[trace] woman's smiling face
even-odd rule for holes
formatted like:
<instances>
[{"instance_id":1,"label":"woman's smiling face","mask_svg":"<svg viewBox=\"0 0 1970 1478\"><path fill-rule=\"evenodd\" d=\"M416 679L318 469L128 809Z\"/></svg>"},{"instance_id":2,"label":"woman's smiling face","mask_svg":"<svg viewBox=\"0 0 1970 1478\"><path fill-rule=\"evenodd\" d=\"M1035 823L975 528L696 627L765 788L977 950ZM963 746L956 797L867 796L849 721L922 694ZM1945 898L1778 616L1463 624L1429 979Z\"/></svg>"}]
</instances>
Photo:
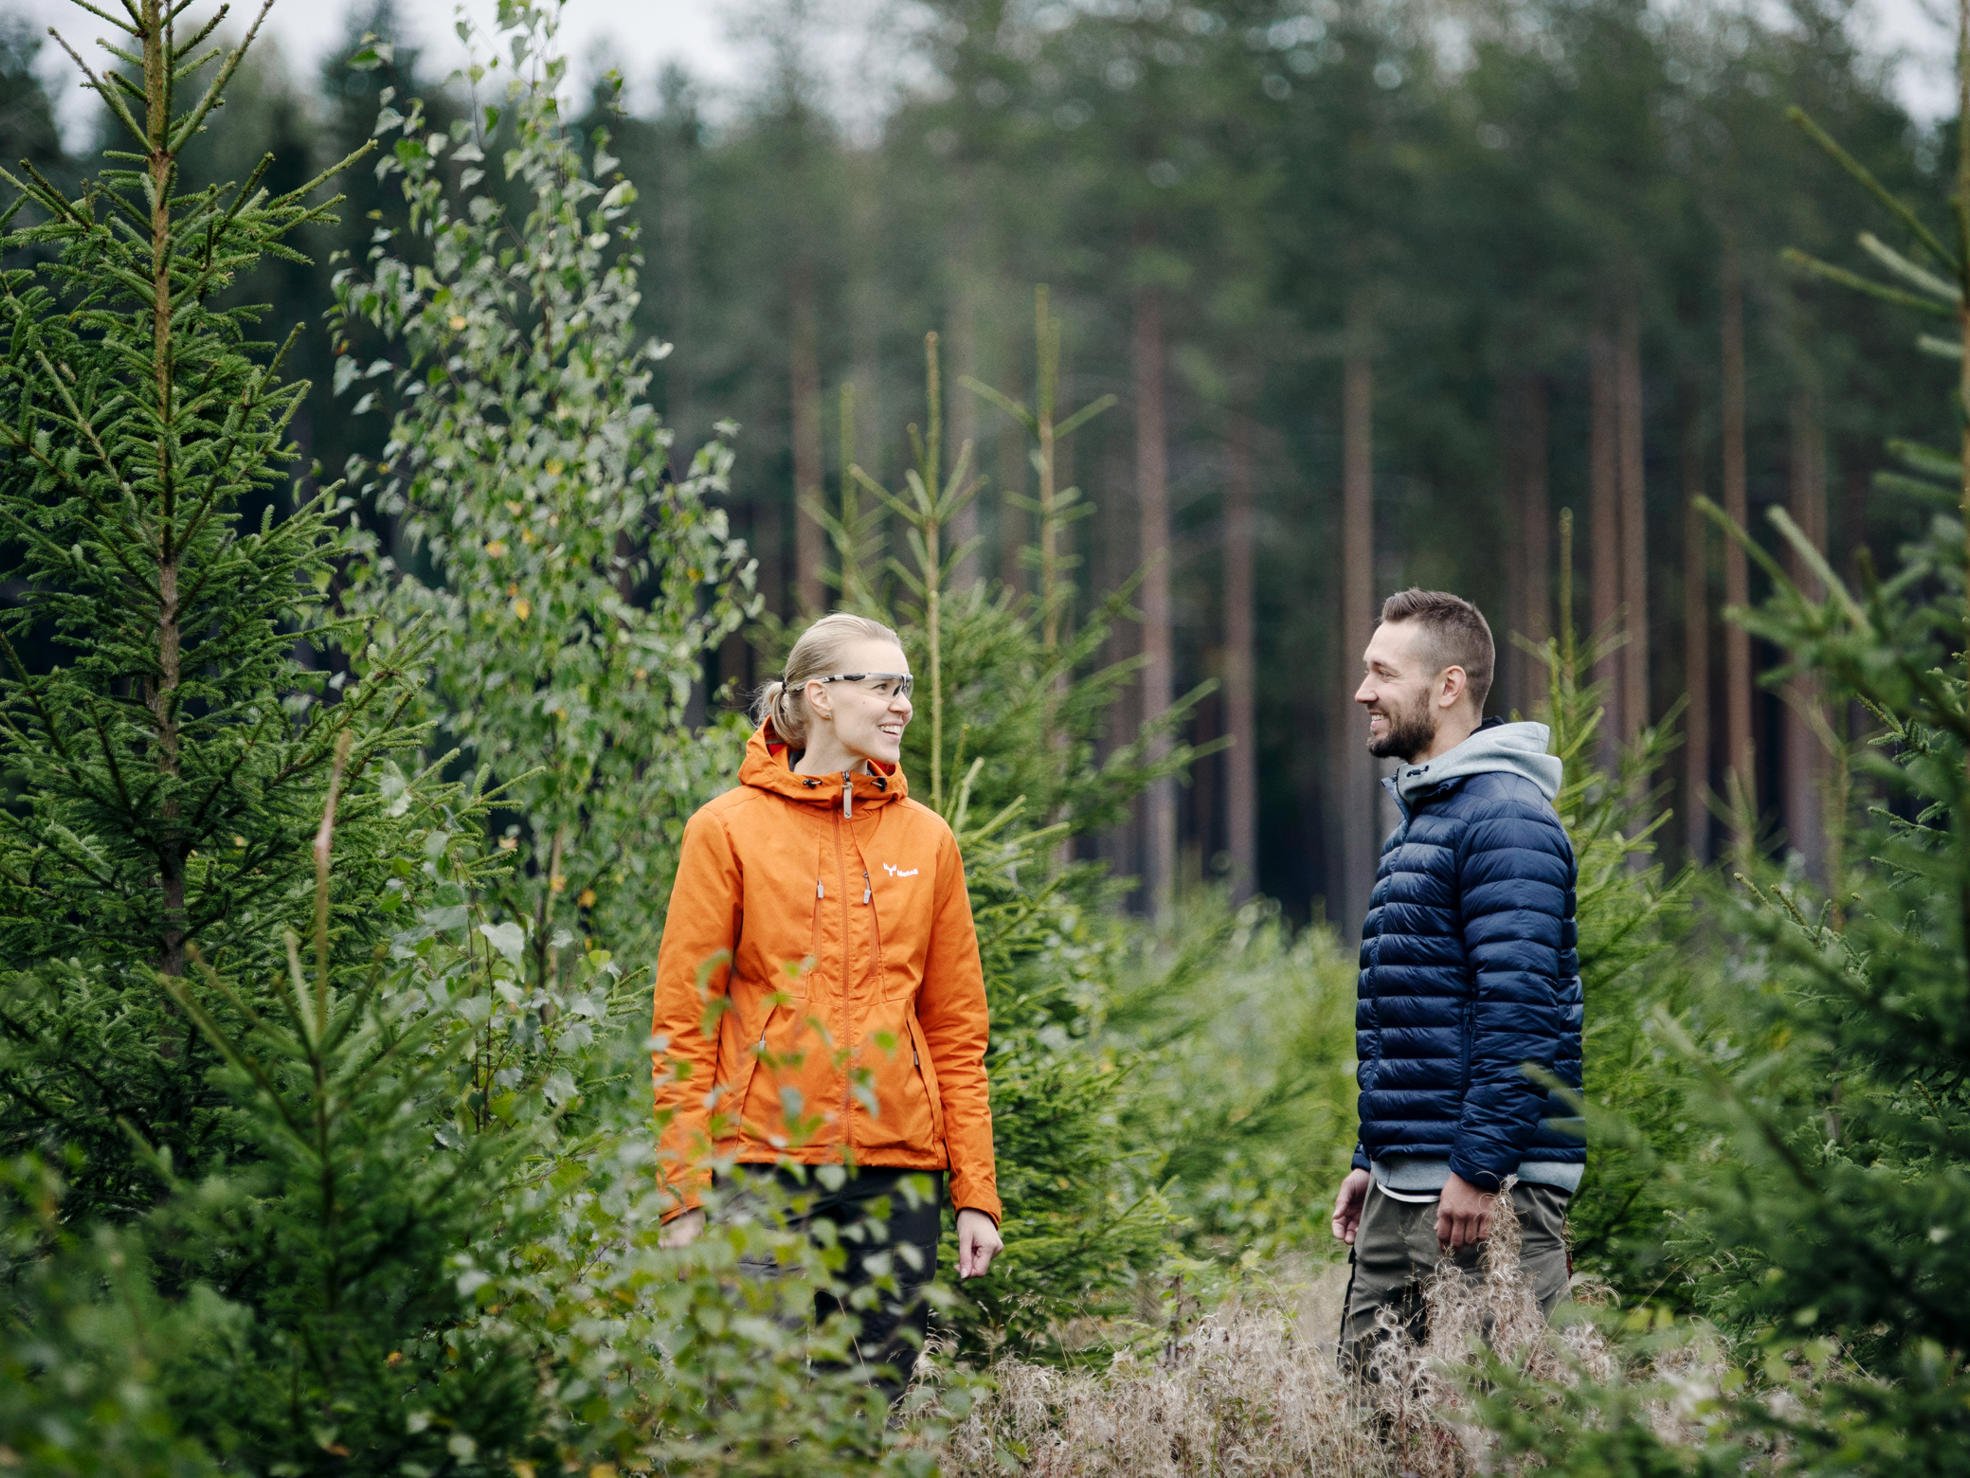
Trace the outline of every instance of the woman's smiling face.
<instances>
[{"instance_id":1,"label":"woman's smiling face","mask_svg":"<svg viewBox=\"0 0 1970 1478\"><path fill-rule=\"evenodd\" d=\"M811 744L813 737L811 719L827 713L835 742L852 760L865 760L892 767L899 762L903 734L914 712L909 694L908 661L898 644L871 637L846 646L837 673L871 674L849 680L823 683L811 678L807 686Z\"/></svg>"}]
</instances>

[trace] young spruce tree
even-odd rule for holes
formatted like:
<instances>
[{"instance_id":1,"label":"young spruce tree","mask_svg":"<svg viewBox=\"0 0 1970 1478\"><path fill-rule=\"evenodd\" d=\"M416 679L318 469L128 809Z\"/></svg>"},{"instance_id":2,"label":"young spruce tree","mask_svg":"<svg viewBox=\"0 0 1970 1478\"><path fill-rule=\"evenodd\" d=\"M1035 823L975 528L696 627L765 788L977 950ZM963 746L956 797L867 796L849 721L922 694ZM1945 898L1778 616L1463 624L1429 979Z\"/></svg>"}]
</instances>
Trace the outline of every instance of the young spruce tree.
<instances>
[{"instance_id":1,"label":"young spruce tree","mask_svg":"<svg viewBox=\"0 0 1970 1478\"><path fill-rule=\"evenodd\" d=\"M147 0L111 21L120 34L109 69L84 72L123 136L100 173L72 195L30 166L0 176L13 195L0 216L0 536L20 594L0 615L0 973L0 1152L46 1151L67 1166L69 1218L127 1217L153 1204L163 1188L148 1155L191 1177L222 1166L232 1151L208 1074L216 1058L170 995L197 954L242 979L259 979L279 957L281 926L306 927L313 884L306 841L320 817L337 743L350 743L342 828L355 862L338 874L331 901L337 952L364 953L375 936L394 840L412 836L417 819L359 780L411 741L400 722L404 683L387 658L331 676L326 655L347 633L325 619L322 600L346 541L333 524L335 489L290 510L287 427L306 387L281 376L286 347L260 339L258 307L213 307L227 283L332 209L317 181L271 196L256 175L237 185L180 191L180 160L204 139L259 22L237 48L211 42L220 15Z\"/></svg>"}]
</instances>

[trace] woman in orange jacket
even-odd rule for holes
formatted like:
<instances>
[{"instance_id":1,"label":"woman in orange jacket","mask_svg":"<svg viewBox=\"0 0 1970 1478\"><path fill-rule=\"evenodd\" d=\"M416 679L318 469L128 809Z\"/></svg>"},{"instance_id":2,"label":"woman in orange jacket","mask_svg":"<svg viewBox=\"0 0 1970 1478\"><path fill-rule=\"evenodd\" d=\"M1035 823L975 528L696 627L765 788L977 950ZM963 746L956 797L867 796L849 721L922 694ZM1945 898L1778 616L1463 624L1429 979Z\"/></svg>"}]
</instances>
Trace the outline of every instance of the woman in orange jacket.
<instances>
[{"instance_id":1,"label":"woman in orange jacket","mask_svg":"<svg viewBox=\"0 0 1970 1478\"><path fill-rule=\"evenodd\" d=\"M981 966L958 847L942 818L908 796L899 751L912 711L907 660L895 632L875 621L839 612L812 623L791 652L783 679L761 690L739 785L701 808L688 822L659 952L655 993L653 1066L663 1174L676 1199L666 1216L665 1243L681 1246L703 1231L711 1159L733 1162L738 1183L791 1166L847 1166L840 1190L814 1193L810 1217L858 1225L872 1203L888 1203L887 1243L917 1250L896 1260L905 1297L864 1317L858 1347L866 1364L909 1366L908 1335L920 1346L928 1313L917 1290L934 1275L939 1206L897 1193L905 1176L931 1174L956 1208L960 1277L982 1275L1002 1248L985 1061L989 1025ZM859 1281L858 1236L849 1236L851 1282Z\"/></svg>"}]
</instances>

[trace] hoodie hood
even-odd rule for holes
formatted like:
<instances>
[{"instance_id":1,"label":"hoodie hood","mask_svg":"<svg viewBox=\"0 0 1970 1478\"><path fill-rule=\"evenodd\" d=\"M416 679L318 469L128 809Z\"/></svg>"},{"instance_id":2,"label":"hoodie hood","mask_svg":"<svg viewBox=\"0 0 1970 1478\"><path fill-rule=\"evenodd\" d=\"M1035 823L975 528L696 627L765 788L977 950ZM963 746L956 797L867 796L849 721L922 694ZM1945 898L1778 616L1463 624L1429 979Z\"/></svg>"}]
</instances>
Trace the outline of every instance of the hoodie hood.
<instances>
[{"instance_id":1,"label":"hoodie hood","mask_svg":"<svg viewBox=\"0 0 1970 1478\"><path fill-rule=\"evenodd\" d=\"M886 767L871 761L870 770L807 776L793 771L790 748L767 720L757 727L750 739L737 777L742 785L775 794L793 802L836 807L851 817L856 809L906 798L907 785L900 766Z\"/></svg>"},{"instance_id":2,"label":"hoodie hood","mask_svg":"<svg viewBox=\"0 0 1970 1478\"><path fill-rule=\"evenodd\" d=\"M1535 784L1550 803L1561 789L1562 761L1548 752L1551 733L1546 725L1533 722L1508 723L1493 719L1480 727L1458 746L1422 764L1401 766L1392 779L1397 795L1405 806L1446 782L1482 773L1505 772L1520 775Z\"/></svg>"}]
</instances>

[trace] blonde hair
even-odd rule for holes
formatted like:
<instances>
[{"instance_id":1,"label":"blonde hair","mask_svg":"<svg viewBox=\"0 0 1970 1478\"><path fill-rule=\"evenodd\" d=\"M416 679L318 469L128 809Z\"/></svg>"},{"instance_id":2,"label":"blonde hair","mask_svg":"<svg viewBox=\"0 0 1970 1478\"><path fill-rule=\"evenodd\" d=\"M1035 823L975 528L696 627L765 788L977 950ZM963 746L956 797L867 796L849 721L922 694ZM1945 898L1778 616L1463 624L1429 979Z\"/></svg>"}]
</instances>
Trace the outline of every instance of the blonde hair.
<instances>
[{"instance_id":1,"label":"blonde hair","mask_svg":"<svg viewBox=\"0 0 1970 1478\"><path fill-rule=\"evenodd\" d=\"M803 689L810 679L839 671L847 647L857 642L874 639L903 645L896 632L879 621L845 612L835 612L820 618L807 627L790 652L780 679L767 683L757 691L751 710L754 723L769 722L779 737L795 749L805 746L809 717Z\"/></svg>"}]
</instances>

